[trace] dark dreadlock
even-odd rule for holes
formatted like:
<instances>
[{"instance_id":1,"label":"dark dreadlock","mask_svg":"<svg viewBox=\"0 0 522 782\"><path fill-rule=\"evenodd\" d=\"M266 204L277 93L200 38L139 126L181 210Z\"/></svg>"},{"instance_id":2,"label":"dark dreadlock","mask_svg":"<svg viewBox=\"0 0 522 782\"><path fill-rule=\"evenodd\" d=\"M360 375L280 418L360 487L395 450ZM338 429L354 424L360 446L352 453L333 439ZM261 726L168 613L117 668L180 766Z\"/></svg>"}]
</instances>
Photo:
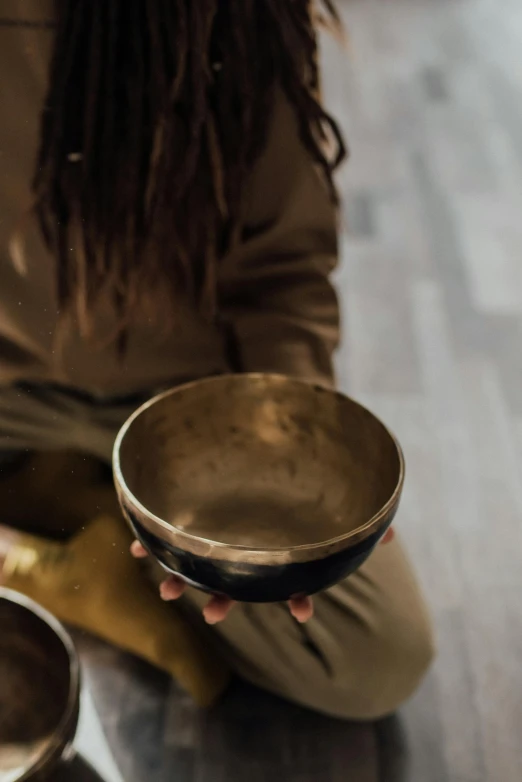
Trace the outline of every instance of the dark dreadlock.
<instances>
[{"instance_id":1,"label":"dark dreadlock","mask_svg":"<svg viewBox=\"0 0 522 782\"><path fill-rule=\"evenodd\" d=\"M57 26L48 93L42 119L41 140L34 183L37 213L47 243L57 259L59 308L76 312L84 329L88 327L90 310L102 292L110 291L117 309L121 331L158 289L173 291L181 285L210 312L216 301L216 263L239 233L242 184L265 144L275 87L280 85L296 111L302 140L335 198L332 171L345 154L338 128L319 103L316 29L310 14L310 0L57 0ZM330 0L320 0L322 19L338 20Z\"/></svg>"}]
</instances>

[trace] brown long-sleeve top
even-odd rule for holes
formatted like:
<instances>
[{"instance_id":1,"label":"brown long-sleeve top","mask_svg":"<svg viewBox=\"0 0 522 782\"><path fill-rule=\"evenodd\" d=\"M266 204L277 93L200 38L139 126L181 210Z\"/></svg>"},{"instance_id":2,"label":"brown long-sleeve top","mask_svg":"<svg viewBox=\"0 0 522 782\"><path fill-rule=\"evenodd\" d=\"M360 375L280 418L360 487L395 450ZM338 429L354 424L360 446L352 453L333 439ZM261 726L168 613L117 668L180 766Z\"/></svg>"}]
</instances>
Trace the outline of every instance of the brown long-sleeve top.
<instances>
[{"instance_id":1,"label":"brown long-sleeve top","mask_svg":"<svg viewBox=\"0 0 522 782\"><path fill-rule=\"evenodd\" d=\"M52 0L0 0L0 387L18 382L55 383L76 388L97 396L119 396L173 385L183 380L231 370L223 330L205 321L192 306L180 298L176 327L166 335L150 324L132 329L127 354L122 361L113 345L100 349L83 340L78 329L70 328L61 351L55 351L55 334L58 320L53 257L46 250L31 212L31 181L38 139L40 113L46 90L48 62L52 44ZM241 370L279 372L328 383L332 375L332 356L338 337L338 306L329 276L335 265L337 252L336 212L318 172L301 143L294 114L282 96L275 109L267 149L252 171L245 196L244 239L238 248L221 262L219 277L221 320L228 323L235 339ZM97 332L110 332L114 324L110 310L101 303L96 312Z\"/></svg>"}]
</instances>

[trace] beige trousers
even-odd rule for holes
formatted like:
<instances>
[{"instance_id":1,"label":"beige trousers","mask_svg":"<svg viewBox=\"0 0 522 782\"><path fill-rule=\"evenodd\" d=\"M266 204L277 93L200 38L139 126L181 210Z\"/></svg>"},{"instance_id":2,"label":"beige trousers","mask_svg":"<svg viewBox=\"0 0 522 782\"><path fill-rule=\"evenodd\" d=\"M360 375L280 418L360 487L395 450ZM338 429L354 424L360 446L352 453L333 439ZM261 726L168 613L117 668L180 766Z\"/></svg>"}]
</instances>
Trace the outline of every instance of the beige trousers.
<instances>
[{"instance_id":1,"label":"beige trousers","mask_svg":"<svg viewBox=\"0 0 522 782\"><path fill-rule=\"evenodd\" d=\"M367 563L349 579L315 598L315 616L306 626L298 625L283 604L239 605L220 626L210 628L203 623L200 610L207 598L193 589L183 598L185 610L240 675L257 685L303 705L334 716L358 719L373 719L392 712L413 693L429 666L433 653L433 640L430 622L415 578L400 542L396 541L378 548ZM126 405L96 405L53 390L5 388L0 391L0 453L22 449L74 451L109 460L116 431L131 411Z\"/></svg>"}]
</instances>

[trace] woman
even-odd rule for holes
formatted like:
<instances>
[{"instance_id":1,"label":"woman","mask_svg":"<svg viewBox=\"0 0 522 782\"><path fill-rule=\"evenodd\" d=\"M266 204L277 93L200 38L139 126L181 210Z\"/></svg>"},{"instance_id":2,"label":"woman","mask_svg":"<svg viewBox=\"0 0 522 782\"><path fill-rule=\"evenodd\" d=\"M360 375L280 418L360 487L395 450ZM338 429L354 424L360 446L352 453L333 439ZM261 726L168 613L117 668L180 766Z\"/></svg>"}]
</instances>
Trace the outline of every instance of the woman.
<instances>
[{"instance_id":1,"label":"woman","mask_svg":"<svg viewBox=\"0 0 522 782\"><path fill-rule=\"evenodd\" d=\"M326 384L333 383L332 356L338 337L338 307L329 279L337 252L336 197L331 174L345 153L337 127L319 104L315 33L308 0L63 0L57 2L11 2L12 17L2 19L0 50L4 75L0 97L2 172L0 196L0 452L14 471L22 453L46 451L87 454L108 462L116 430L139 403L160 390L194 378L231 371L272 371ZM236 670L251 681L306 705L337 716L370 719L393 711L416 687L431 660L431 631L414 578L398 541L382 546L356 576L315 599L315 617L303 626L293 621L311 618L308 601L285 606L231 606L214 599L204 612L209 624L223 620L213 631ZM161 587L165 599L179 598L182 587L173 579ZM190 590L182 599L191 607L203 607L203 596ZM332 4L325 0L316 11L335 20ZM50 517L35 526L53 526Z\"/></svg>"}]
</instances>

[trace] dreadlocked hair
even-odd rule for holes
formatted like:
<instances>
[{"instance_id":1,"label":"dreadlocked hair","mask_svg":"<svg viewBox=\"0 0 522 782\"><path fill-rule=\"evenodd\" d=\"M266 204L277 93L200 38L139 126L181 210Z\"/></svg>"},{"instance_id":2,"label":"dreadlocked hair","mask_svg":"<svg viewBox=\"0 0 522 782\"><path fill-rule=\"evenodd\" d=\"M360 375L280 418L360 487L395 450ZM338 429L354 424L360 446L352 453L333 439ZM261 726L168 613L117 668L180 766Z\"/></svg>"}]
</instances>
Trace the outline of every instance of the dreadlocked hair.
<instances>
[{"instance_id":1,"label":"dreadlocked hair","mask_svg":"<svg viewBox=\"0 0 522 782\"><path fill-rule=\"evenodd\" d=\"M310 11L310 0L56 0L57 24L47 97L42 115L40 144L33 184L36 211L46 243L57 260L57 290L60 312L74 312L82 329L89 334L91 311L102 294L108 294L117 313L118 334L124 333L134 316L153 303L158 290L174 299L181 286L210 316L217 306L217 263L241 233L241 200L246 177L265 146L276 87L282 89L296 112L302 141L321 172L334 200L333 170L344 156L343 141L336 125L319 102L316 25ZM324 20L339 21L330 0L318 0L317 14Z\"/></svg>"}]
</instances>

